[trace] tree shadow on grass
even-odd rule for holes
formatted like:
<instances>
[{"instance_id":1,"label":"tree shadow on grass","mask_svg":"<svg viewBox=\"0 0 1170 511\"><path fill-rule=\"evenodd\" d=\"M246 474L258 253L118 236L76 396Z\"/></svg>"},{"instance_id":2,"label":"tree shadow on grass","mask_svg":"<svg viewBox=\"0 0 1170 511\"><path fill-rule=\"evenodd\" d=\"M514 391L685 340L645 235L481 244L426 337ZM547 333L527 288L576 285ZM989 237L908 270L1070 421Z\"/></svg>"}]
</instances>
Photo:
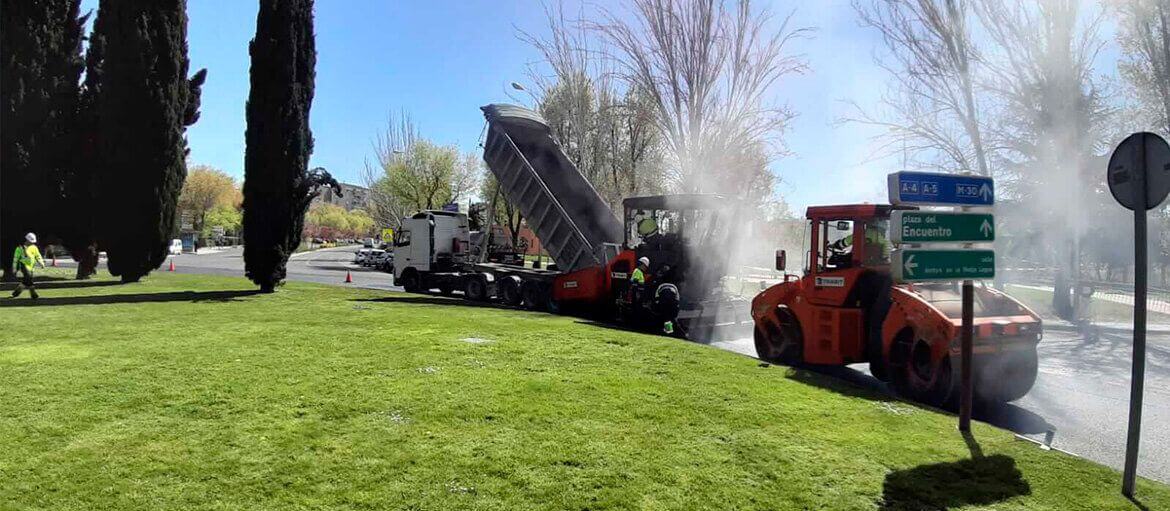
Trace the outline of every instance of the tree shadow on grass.
<instances>
[{"instance_id":1,"label":"tree shadow on grass","mask_svg":"<svg viewBox=\"0 0 1170 511\"><path fill-rule=\"evenodd\" d=\"M42 279L38 278L34 280L35 285L38 290L47 289L71 289L95 287L117 286L123 284L119 281L115 280L78 280L54 278ZM17 283L13 282L9 283L8 282L0 284L0 291L5 291L10 292L15 289Z\"/></svg>"},{"instance_id":2,"label":"tree shadow on grass","mask_svg":"<svg viewBox=\"0 0 1170 511\"><path fill-rule=\"evenodd\" d=\"M964 439L971 453L971 458L952 462L926 464L908 469L891 472L886 477L879 509L884 511L919 510L942 510L973 505L987 506L1018 496L1031 494L1030 485L1023 478L1013 458L1002 455L984 456L979 445L970 433L963 433Z\"/></svg>"},{"instance_id":3,"label":"tree shadow on grass","mask_svg":"<svg viewBox=\"0 0 1170 511\"><path fill-rule=\"evenodd\" d=\"M29 307L75 305L95 305L136 303L189 302L195 303L206 302L228 302L235 301L239 298L259 294L259 290L237 290L233 291L188 291L153 293L139 293L62 297L44 297L34 300L24 295L18 298L0 298L0 308L7 307Z\"/></svg>"},{"instance_id":4,"label":"tree shadow on grass","mask_svg":"<svg viewBox=\"0 0 1170 511\"><path fill-rule=\"evenodd\" d=\"M805 366L798 368L790 368L784 376L790 379L852 397L859 397L871 400L884 401L896 400L895 394L889 385L868 374L849 367L837 366ZM999 403L995 404L977 404L973 411L973 418L1019 434L1041 434L1050 431L1055 431L1055 427L1040 415L1010 403ZM952 403L949 408L940 409L921 403L911 403L920 408L952 414L956 412L957 403ZM783 369L787 366L776 366Z\"/></svg>"},{"instance_id":5,"label":"tree shadow on grass","mask_svg":"<svg viewBox=\"0 0 1170 511\"><path fill-rule=\"evenodd\" d=\"M420 295L392 295L375 298L354 299L350 301L361 302L384 303L394 303L424 305L439 305L469 307L492 308L506 310L517 310L514 308L508 307L497 303L465 300L460 297L451 297Z\"/></svg>"}]
</instances>

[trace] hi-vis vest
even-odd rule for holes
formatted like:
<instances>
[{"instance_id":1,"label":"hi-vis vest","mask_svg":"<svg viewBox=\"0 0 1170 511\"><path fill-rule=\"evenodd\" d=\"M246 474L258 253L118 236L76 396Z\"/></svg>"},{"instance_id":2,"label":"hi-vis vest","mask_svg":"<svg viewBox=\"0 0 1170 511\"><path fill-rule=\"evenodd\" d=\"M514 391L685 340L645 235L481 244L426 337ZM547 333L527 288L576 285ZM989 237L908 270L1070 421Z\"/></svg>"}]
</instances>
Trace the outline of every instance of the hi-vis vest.
<instances>
[{"instance_id":1,"label":"hi-vis vest","mask_svg":"<svg viewBox=\"0 0 1170 511\"><path fill-rule=\"evenodd\" d=\"M631 276L631 282L641 284L645 283L644 273L640 268L636 268L633 272Z\"/></svg>"}]
</instances>

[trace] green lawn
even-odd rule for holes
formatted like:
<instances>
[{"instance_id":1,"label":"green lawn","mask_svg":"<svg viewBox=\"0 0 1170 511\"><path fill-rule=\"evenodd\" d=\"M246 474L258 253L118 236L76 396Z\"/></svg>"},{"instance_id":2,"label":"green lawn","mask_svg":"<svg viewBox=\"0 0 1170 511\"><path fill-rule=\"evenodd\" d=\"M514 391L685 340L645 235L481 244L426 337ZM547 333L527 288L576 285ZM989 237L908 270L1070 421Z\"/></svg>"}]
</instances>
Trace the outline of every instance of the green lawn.
<instances>
[{"instance_id":1,"label":"green lawn","mask_svg":"<svg viewBox=\"0 0 1170 511\"><path fill-rule=\"evenodd\" d=\"M970 445L955 430L955 418L862 391L816 374L773 366L700 345L591 325L576 319L501 309L446 304L438 298L291 283L273 295L254 295L244 280L157 272L138 285L58 282L38 302L0 298L0 508L5 509L648 509L1138 509L1118 494L1120 474L1110 469L1016 440L1009 433L979 424ZM1138 497L1148 509L1170 509L1170 487L1141 480Z\"/></svg>"}]
</instances>

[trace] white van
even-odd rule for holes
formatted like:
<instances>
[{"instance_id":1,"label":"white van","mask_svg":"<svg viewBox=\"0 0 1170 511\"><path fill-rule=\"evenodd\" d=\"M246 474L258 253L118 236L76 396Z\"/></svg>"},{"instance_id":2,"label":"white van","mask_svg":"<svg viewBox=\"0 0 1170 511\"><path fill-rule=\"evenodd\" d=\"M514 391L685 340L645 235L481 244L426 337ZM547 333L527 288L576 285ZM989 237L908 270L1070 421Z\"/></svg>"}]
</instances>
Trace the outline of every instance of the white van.
<instances>
[{"instance_id":1,"label":"white van","mask_svg":"<svg viewBox=\"0 0 1170 511\"><path fill-rule=\"evenodd\" d=\"M183 251L183 245L181 239L172 239L169 248L169 253L172 255L180 255Z\"/></svg>"}]
</instances>

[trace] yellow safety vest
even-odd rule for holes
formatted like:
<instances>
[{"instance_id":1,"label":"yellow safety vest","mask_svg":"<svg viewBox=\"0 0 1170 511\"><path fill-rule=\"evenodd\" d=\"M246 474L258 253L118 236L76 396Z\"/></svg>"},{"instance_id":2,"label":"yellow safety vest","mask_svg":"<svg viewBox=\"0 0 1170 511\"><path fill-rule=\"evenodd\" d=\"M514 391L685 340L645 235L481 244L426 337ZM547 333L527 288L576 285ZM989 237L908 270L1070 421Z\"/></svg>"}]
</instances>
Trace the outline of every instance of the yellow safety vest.
<instances>
[{"instance_id":1,"label":"yellow safety vest","mask_svg":"<svg viewBox=\"0 0 1170 511\"><path fill-rule=\"evenodd\" d=\"M14 264L17 263L22 264L27 270L31 271L34 265L39 261L44 261L36 245L29 245L26 249L23 245L19 245L15 250L14 255Z\"/></svg>"},{"instance_id":2,"label":"yellow safety vest","mask_svg":"<svg viewBox=\"0 0 1170 511\"><path fill-rule=\"evenodd\" d=\"M645 284L645 279L643 271L639 268L636 268L633 272L631 276L631 282L639 284Z\"/></svg>"}]
</instances>

